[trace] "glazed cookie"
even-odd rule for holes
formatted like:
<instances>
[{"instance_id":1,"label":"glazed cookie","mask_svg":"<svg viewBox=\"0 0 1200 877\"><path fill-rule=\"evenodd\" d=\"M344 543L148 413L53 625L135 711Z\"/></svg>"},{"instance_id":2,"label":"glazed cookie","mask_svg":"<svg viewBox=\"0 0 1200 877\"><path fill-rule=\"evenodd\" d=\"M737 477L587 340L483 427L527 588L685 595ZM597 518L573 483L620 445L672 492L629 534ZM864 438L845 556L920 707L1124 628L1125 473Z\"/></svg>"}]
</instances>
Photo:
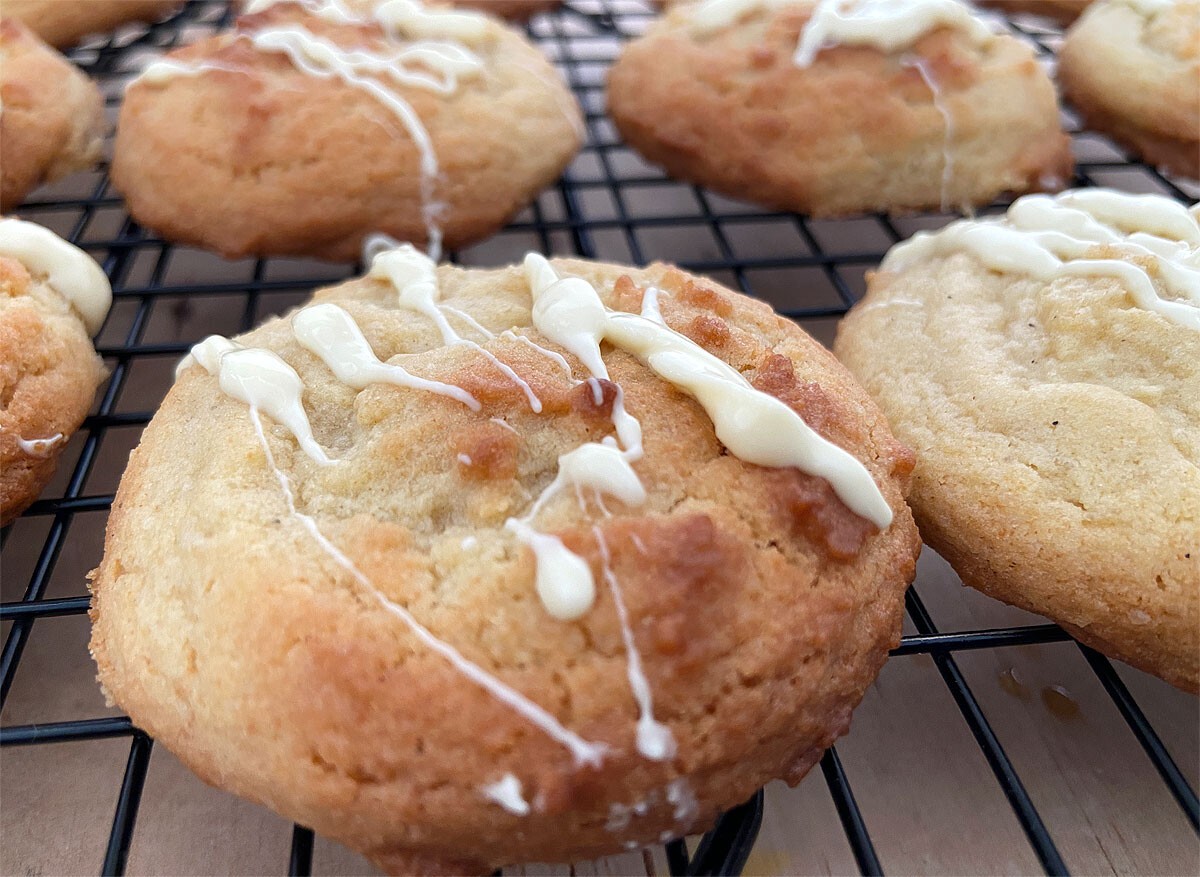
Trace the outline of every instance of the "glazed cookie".
<instances>
[{"instance_id":1,"label":"glazed cookie","mask_svg":"<svg viewBox=\"0 0 1200 877\"><path fill-rule=\"evenodd\" d=\"M471 8L507 19L521 21L528 19L537 13L550 10L560 5L562 0L453 0L455 5Z\"/></svg>"},{"instance_id":2,"label":"glazed cookie","mask_svg":"<svg viewBox=\"0 0 1200 877\"><path fill-rule=\"evenodd\" d=\"M527 20L537 13L550 10L560 5L562 0L442 0L443 3L473 9L502 18L517 21ZM241 6L251 10L273 4L276 0L242 0ZM324 0L328 4L334 6L354 0Z\"/></svg>"},{"instance_id":3,"label":"glazed cookie","mask_svg":"<svg viewBox=\"0 0 1200 877\"><path fill-rule=\"evenodd\" d=\"M105 372L89 338L104 321L112 296L104 273L91 257L40 226L9 217L0 220L0 524L8 524L35 499L54 473L58 456L71 435L82 423Z\"/></svg>"},{"instance_id":4,"label":"glazed cookie","mask_svg":"<svg viewBox=\"0 0 1200 877\"><path fill-rule=\"evenodd\" d=\"M155 62L128 88L119 121L112 175L134 218L170 239L207 247L229 257L294 254L349 261L357 258L365 236L377 231L433 248L464 246L496 231L560 173L581 144L582 124L578 108L556 71L522 35L492 19L472 12L427 8L411 0L343 0L333 3L257 2L230 33L206 39Z\"/></svg>"},{"instance_id":5,"label":"glazed cookie","mask_svg":"<svg viewBox=\"0 0 1200 877\"><path fill-rule=\"evenodd\" d=\"M182 0L3 0L3 15L20 20L49 44L61 48L73 46L86 36L110 31L122 24L130 22L152 22L164 17L182 5Z\"/></svg>"},{"instance_id":6,"label":"glazed cookie","mask_svg":"<svg viewBox=\"0 0 1200 877\"><path fill-rule=\"evenodd\" d=\"M900 438L916 449L918 456L911 501L924 538L950 561L967 585L1057 621L1083 642L1194 692L1200 675L1200 221L1200 210L1157 196L1131 196L1105 189L1022 198L1000 219L956 223L935 234L924 233L893 249L840 329L836 351L880 403Z\"/></svg>"},{"instance_id":7,"label":"glazed cookie","mask_svg":"<svg viewBox=\"0 0 1200 877\"><path fill-rule=\"evenodd\" d=\"M1072 168L1068 139L1061 130L1053 85L1025 43L994 33L959 0L702 0L675 6L641 38L629 45L612 69L609 81L609 110L627 143L674 176L770 207L824 216L987 203L1004 192L1060 187Z\"/></svg>"},{"instance_id":8,"label":"glazed cookie","mask_svg":"<svg viewBox=\"0 0 1200 877\"><path fill-rule=\"evenodd\" d=\"M1066 96L1080 113L1087 126L1107 134L1149 162L1195 178L1200 177L1200 0L1105 0L1092 7L1068 33L1060 52L1059 77Z\"/></svg>"},{"instance_id":9,"label":"glazed cookie","mask_svg":"<svg viewBox=\"0 0 1200 877\"><path fill-rule=\"evenodd\" d=\"M406 246L377 255L368 277L319 292L310 305L232 341L214 337L197 346L133 454L110 518L104 560L93 576L93 652L108 696L206 780L272 808L362 852L390 873L485 873L506 862L584 859L699 831L773 777L798 782L839 734L899 636L904 593L920 546L902 494L913 459L892 437L880 412L829 352L765 305L660 264L644 270L529 255L524 266L488 271L440 267Z\"/></svg>"},{"instance_id":10,"label":"glazed cookie","mask_svg":"<svg viewBox=\"0 0 1200 877\"><path fill-rule=\"evenodd\" d=\"M40 185L92 165L100 155L105 127L103 98L93 82L15 19L0 18L0 134L3 152L0 164L0 209L10 209L21 203L28 193Z\"/></svg>"},{"instance_id":11,"label":"glazed cookie","mask_svg":"<svg viewBox=\"0 0 1200 877\"><path fill-rule=\"evenodd\" d=\"M1093 0L981 0L982 5L999 9L1009 14L1026 13L1037 15L1051 20L1063 26L1069 25L1083 13Z\"/></svg>"}]
</instances>

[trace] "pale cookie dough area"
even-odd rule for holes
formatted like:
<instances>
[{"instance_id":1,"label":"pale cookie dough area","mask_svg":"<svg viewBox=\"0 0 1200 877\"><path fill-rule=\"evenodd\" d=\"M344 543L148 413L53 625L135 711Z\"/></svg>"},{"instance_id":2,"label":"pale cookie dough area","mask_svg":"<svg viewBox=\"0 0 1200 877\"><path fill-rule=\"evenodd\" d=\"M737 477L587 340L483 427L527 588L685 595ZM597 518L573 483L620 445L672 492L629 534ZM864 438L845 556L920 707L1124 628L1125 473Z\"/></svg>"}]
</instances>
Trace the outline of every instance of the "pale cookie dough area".
<instances>
[{"instance_id":1,"label":"pale cookie dough area","mask_svg":"<svg viewBox=\"0 0 1200 877\"><path fill-rule=\"evenodd\" d=\"M1078 110L1086 127L1105 133L1148 163L1194 179L1200 179L1200 0L1098 0L1069 31L1060 51L1059 79L1066 99Z\"/></svg>"},{"instance_id":2,"label":"pale cookie dough area","mask_svg":"<svg viewBox=\"0 0 1200 877\"><path fill-rule=\"evenodd\" d=\"M487 271L440 267L407 246L378 252L367 277L318 292L311 304L232 341L215 335L195 347L133 456L116 500L103 562L93 578L93 650L107 695L201 776L347 844L392 873L485 873L502 864L593 857L703 829L771 778L799 782L838 735L899 634L903 592L912 576L919 544L903 495L912 456L891 437L879 412L830 354L766 306L662 264L644 270L529 255L523 266ZM248 748L240 730L249 721L272 730Z\"/></svg>"}]
</instances>

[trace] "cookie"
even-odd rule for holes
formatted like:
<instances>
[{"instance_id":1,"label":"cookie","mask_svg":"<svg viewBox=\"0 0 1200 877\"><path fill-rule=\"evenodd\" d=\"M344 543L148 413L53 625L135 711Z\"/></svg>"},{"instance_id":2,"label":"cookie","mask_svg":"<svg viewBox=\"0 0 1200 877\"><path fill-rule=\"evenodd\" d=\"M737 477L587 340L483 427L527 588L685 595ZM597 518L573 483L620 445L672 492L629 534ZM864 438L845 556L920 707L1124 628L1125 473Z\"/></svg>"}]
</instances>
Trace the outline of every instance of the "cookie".
<instances>
[{"instance_id":1,"label":"cookie","mask_svg":"<svg viewBox=\"0 0 1200 877\"><path fill-rule=\"evenodd\" d=\"M1094 5L1067 34L1059 55L1059 78L1066 96L1079 113L1087 127L1103 132L1150 163L1195 178L1200 178L1200 0L1105 0Z\"/></svg>"},{"instance_id":2,"label":"cookie","mask_svg":"<svg viewBox=\"0 0 1200 877\"><path fill-rule=\"evenodd\" d=\"M93 165L100 155L105 128L103 97L94 83L58 53L44 43L14 18L0 19L0 97L0 140L3 144L3 159L0 163L0 209L9 210L22 202L28 193L40 185Z\"/></svg>"},{"instance_id":3,"label":"cookie","mask_svg":"<svg viewBox=\"0 0 1200 877\"><path fill-rule=\"evenodd\" d=\"M555 70L523 36L495 20L475 13L424 7L410 0L323 5L307 1L273 3L239 19L235 30L178 50L152 65L128 88L119 119L112 177L135 219L169 239L212 249L228 257L296 254L346 261L357 259L364 237L376 231L432 248L464 246L494 233L559 175L581 145L582 123L578 107Z\"/></svg>"},{"instance_id":4,"label":"cookie","mask_svg":"<svg viewBox=\"0 0 1200 877\"><path fill-rule=\"evenodd\" d=\"M1054 88L1028 46L1011 37L992 33L966 6L954 0L889 0L843 3L838 0L701 0L674 6L643 37L629 44L610 72L608 95L609 111L627 143L672 176L772 208L823 216L986 204L1002 192L1060 188L1073 167L1067 138L1060 126Z\"/></svg>"},{"instance_id":5,"label":"cookie","mask_svg":"<svg viewBox=\"0 0 1200 877\"><path fill-rule=\"evenodd\" d=\"M6 525L32 503L53 475L59 453L86 416L105 371L89 339L104 321L112 296L104 273L91 257L40 226L10 217L0 219L0 525Z\"/></svg>"},{"instance_id":6,"label":"cookie","mask_svg":"<svg viewBox=\"0 0 1200 877\"><path fill-rule=\"evenodd\" d=\"M4 0L3 14L21 21L50 45L60 48L73 46L86 36L108 32L120 25L131 22L153 22L166 16L182 5L182 0Z\"/></svg>"},{"instance_id":7,"label":"cookie","mask_svg":"<svg viewBox=\"0 0 1200 877\"><path fill-rule=\"evenodd\" d=\"M924 539L948 560L966 583L1006 602L1049 616L1086 644L1195 692L1200 674L1200 239L1200 211L1159 196L1131 196L1107 189L1018 199L1004 218L959 223L894 247L870 281L868 294L842 323L835 350L881 405L898 436L918 453L911 502Z\"/></svg>"},{"instance_id":8,"label":"cookie","mask_svg":"<svg viewBox=\"0 0 1200 877\"><path fill-rule=\"evenodd\" d=\"M982 5L998 9L1010 14L1026 13L1041 16L1064 26L1069 25L1083 13L1093 0L981 0Z\"/></svg>"},{"instance_id":9,"label":"cookie","mask_svg":"<svg viewBox=\"0 0 1200 877\"><path fill-rule=\"evenodd\" d=\"M912 455L892 438L882 415L831 354L767 306L661 264L643 270L530 255L524 269L466 270L432 263L409 246L377 255L369 276L318 292L310 305L235 340L211 337L195 349L131 458L110 517L103 562L93 577L93 653L107 694L206 781L266 805L361 852L390 873L485 873L502 863L583 859L701 830L772 777L798 782L839 734L899 636L904 588L912 577L919 544L903 495Z\"/></svg>"},{"instance_id":10,"label":"cookie","mask_svg":"<svg viewBox=\"0 0 1200 877\"><path fill-rule=\"evenodd\" d=\"M493 15L512 20L523 21L540 12L548 11L561 5L561 0L455 0L455 5L475 9Z\"/></svg>"},{"instance_id":11,"label":"cookie","mask_svg":"<svg viewBox=\"0 0 1200 877\"><path fill-rule=\"evenodd\" d=\"M475 10L502 18L517 21L525 21L537 13L550 10L562 4L560 0L440 0L444 3ZM283 0L242 0L242 8L248 11L260 11Z\"/></svg>"}]
</instances>

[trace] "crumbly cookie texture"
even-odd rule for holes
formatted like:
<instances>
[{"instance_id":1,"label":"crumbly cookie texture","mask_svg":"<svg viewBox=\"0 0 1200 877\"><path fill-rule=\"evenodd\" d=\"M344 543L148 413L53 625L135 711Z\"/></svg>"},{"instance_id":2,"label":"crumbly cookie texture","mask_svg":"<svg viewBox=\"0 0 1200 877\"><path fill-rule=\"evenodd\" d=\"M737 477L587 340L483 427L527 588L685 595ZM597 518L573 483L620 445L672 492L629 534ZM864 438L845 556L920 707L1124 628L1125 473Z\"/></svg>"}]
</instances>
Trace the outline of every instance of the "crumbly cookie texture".
<instances>
[{"instance_id":1,"label":"crumbly cookie texture","mask_svg":"<svg viewBox=\"0 0 1200 877\"><path fill-rule=\"evenodd\" d=\"M1093 0L981 0L982 5L999 9L1007 13L1032 13L1051 20L1063 26L1069 25L1074 21L1086 10Z\"/></svg>"},{"instance_id":2,"label":"crumbly cookie texture","mask_svg":"<svg viewBox=\"0 0 1200 877\"><path fill-rule=\"evenodd\" d=\"M480 343L527 381L544 408L536 415L523 392L476 349L443 346L431 321L397 306L396 290L380 279L357 280L316 293L314 303L336 303L352 315L379 358L469 391L483 406L477 413L451 398L379 384L354 392L298 343L288 318L274 319L240 340L274 351L297 371L317 441L341 462L320 467L267 417L264 436L279 472L273 474L246 405L225 395L203 367L186 367L133 454L110 517L104 560L93 576L93 652L108 696L209 782L264 804L362 852L391 873L482 873L508 862L582 859L701 830L772 777L798 782L839 734L899 636L904 592L920 546L903 494L912 462L871 400L827 351L765 305L662 265L641 269L554 259L559 274L588 279L610 309L639 312L650 283L659 288L664 320L792 408L867 467L895 516L883 533L847 510L825 482L792 469L758 468L725 452L704 409L631 356L605 346L612 382L571 384L553 359L503 334ZM551 618L534 593L535 558L504 529L553 479L560 454L612 434L617 385L643 429L645 456L634 466L648 493L643 507L565 497L541 513L537 526L560 537L596 573L597 603L577 622ZM599 765L579 764L565 747L460 673L378 604L286 506L281 475L303 513L372 583L465 657L540 705L574 734L610 747ZM531 328L530 287L520 268L485 271L438 268L441 300L496 333L511 327L546 348L559 349ZM607 552L660 721L671 728L678 752L665 762L646 759L635 748L636 711L619 615L603 573ZM530 812L518 816L483 794L508 773L518 778Z\"/></svg>"},{"instance_id":3,"label":"crumbly cookie texture","mask_svg":"<svg viewBox=\"0 0 1200 877\"><path fill-rule=\"evenodd\" d=\"M623 52L609 75L609 110L626 142L674 176L767 206L822 216L988 203L1001 192L1060 188L1072 169L1068 138L1061 130L1054 88L1027 45L1004 35L978 44L959 31L944 27L929 32L906 50L888 53L872 46L839 45L821 51L809 67L797 67L793 57L812 4L758 8L729 27L698 34L690 23L696 3L680 4Z\"/></svg>"},{"instance_id":4,"label":"crumbly cookie texture","mask_svg":"<svg viewBox=\"0 0 1200 877\"><path fill-rule=\"evenodd\" d=\"M108 32L120 25L130 22L151 22L162 18L182 5L182 0L4 0L3 14L21 21L50 45L60 48L73 46L86 36Z\"/></svg>"},{"instance_id":5,"label":"crumbly cookie texture","mask_svg":"<svg viewBox=\"0 0 1200 877\"><path fill-rule=\"evenodd\" d=\"M1078 109L1088 127L1106 133L1150 163L1195 178L1200 178L1200 0L1179 0L1161 5L1120 0L1106 0L1096 3L1068 33L1059 54L1059 79L1068 100Z\"/></svg>"},{"instance_id":6,"label":"crumbly cookie texture","mask_svg":"<svg viewBox=\"0 0 1200 877\"><path fill-rule=\"evenodd\" d=\"M948 559L966 583L1007 602L1050 616L1083 642L1194 692L1200 672L1200 332L1131 305L1122 283L1110 276L1063 276L1048 283L989 268L963 252L873 275L868 295L842 323L835 350L885 410L898 436L918 453L910 501L925 540Z\"/></svg>"},{"instance_id":7,"label":"crumbly cookie texture","mask_svg":"<svg viewBox=\"0 0 1200 877\"><path fill-rule=\"evenodd\" d=\"M3 144L3 156L0 165L0 209L7 210L19 205L35 187L91 166L100 155L105 128L103 97L95 84L57 52L50 48L15 18L0 19L0 140ZM3 13L10 14L7 1Z\"/></svg>"},{"instance_id":8,"label":"crumbly cookie texture","mask_svg":"<svg viewBox=\"0 0 1200 877\"><path fill-rule=\"evenodd\" d=\"M139 82L128 88L119 119L112 174L134 217L168 238L209 248L229 257L295 254L345 261L357 259L364 237L376 231L419 244L427 244L431 220L440 228L447 248L464 246L493 233L557 177L581 144L582 123L577 104L552 66L521 34L489 18L485 38L467 47L484 62L480 75L460 80L451 95L377 78L409 106L427 133L439 171L430 177L421 170L425 155L399 116L375 95L332 76L305 74L286 55L255 49L247 34L301 25L313 35L346 48L361 47L385 57L403 48L375 24L347 25L315 17L296 4L283 3L241 18L237 33L210 38L168 54L168 61L203 69L196 75L179 75L161 83Z\"/></svg>"},{"instance_id":9,"label":"crumbly cookie texture","mask_svg":"<svg viewBox=\"0 0 1200 877\"><path fill-rule=\"evenodd\" d=\"M35 500L55 471L57 460L68 438L82 423L105 372L84 325L63 296L48 286L44 278L35 278L19 261L0 255L0 525L7 524Z\"/></svg>"}]
</instances>

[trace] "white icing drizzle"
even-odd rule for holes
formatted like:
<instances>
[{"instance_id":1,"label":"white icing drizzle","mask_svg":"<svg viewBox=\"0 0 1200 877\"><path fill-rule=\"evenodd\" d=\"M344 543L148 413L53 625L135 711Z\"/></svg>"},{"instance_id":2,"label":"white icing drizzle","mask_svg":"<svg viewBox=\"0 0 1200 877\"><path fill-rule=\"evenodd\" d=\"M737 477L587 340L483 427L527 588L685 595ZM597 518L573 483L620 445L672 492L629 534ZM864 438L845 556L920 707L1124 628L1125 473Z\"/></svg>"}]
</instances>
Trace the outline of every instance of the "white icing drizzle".
<instances>
[{"instance_id":1,"label":"white icing drizzle","mask_svg":"<svg viewBox=\"0 0 1200 877\"><path fill-rule=\"evenodd\" d=\"M679 777L668 783L666 796L669 803L673 805L673 817L677 823L681 824L685 830L691 827L699 813L699 804L689 782L686 777Z\"/></svg>"},{"instance_id":2,"label":"white icing drizzle","mask_svg":"<svg viewBox=\"0 0 1200 877\"><path fill-rule=\"evenodd\" d=\"M1144 16L1152 16L1172 8L1178 3L1178 0L1118 0L1119 3L1132 8ZM1110 5L1118 5L1114 3Z\"/></svg>"},{"instance_id":3,"label":"white icing drizzle","mask_svg":"<svg viewBox=\"0 0 1200 877\"><path fill-rule=\"evenodd\" d=\"M423 221L425 225L429 252L435 259L440 256L442 233L436 217L440 209L435 193L439 164L429 133L413 107L396 90L364 73L385 74L398 83L445 94L456 89L458 77L477 74L483 64L464 48L443 44L410 47L390 55L382 55L361 50L345 50L331 42L317 37L296 24L283 27L266 29L249 35L251 42L258 50L285 54L297 69L311 76L322 78L334 77L369 94L386 107L400 120L418 150ZM402 61L416 61L431 66L443 76L441 80L403 66Z\"/></svg>"},{"instance_id":4,"label":"white icing drizzle","mask_svg":"<svg viewBox=\"0 0 1200 877\"><path fill-rule=\"evenodd\" d=\"M366 24L373 21L381 25L390 36L396 37L453 39L470 44L481 41L488 33L488 20L480 14L465 10L438 8L429 8L416 0L377 0L370 8L370 16L364 16L350 8L341 0L251 0L244 9L247 14L260 12L282 3L296 3L311 15L336 24Z\"/></svg>"},{"instance_id":5,"label":"white icing drizzle","mask_svg":"<svg viewBox=\"0 0 1200 877\"><path fill-rule=\"evenodd\" d=\"M385 0L370 5L365 16L339 0L287 0L300 6L308 15L337 24L360 25L377 23L391 42L416 40L387 51L371 51L360 47L347 49L316 35L296 21L243 34L258 51L284 54L299 71L318 78L335 78L370 95L397 117L417 149L422 207L428 250L435 260L440 258L442 237L439 215L444 206L435 196L440 165L428 131L413 107L393 85L419 88L444 96L456 93L460 80L481 75L484 62L463 43L480 43L492 26L484 15L456 10L428 9L415 0ZM180 75L195 75L212 66L165 59L150 64L137 80L159 86ZM255 0L247 6L247 13L260 12L284 0Z\"/></svg>"},{"instance_id":6,"label":"white icing drizzle","mask_svg":"<svg viewBox=\"0 0 1200 877\"><path fill-rule=\"evenodd\" d=\"M150 62L143 68L138 76L131 80L130 85L137 83L144 83L152 85L162 85L169 81L178 77L193 77L211 69L224 69L216 65L205 63L193 63L170 58L161 58Z\"/></svg>"},{"instance_id":7,"label":"white icing drizzle","mask_svg":"<svg viewBox=\"0 0 1200 877\"><path fill-rule=\"evenodd\" d=\"M669 727L655 719L653 709L653 700L649 682L642 668L641 657L634 639L627 611L618 581L612 569L609 549L600 527L593 527L593 532L600 550L603 574L616 608L627 658L626 664L629 684L639 710L639 716L636 728L636 745L639 752L648 759L658 761L671 759L677 751L677 744Z\"/></svg>"},{"instance_id":8,"label":"white icing drizzle","mask_svg":"<svg viewBox=\"0 0 1200 877\"><path fill-rule=\"evenodd\" d=\"M387 383L416 390L430 392L457 400L475 412L481 409L480 403L469 393L457 386L415 376L399 365L383 363L377 358L356 322L345 310L331 303L322 303L301 309L292 319L293 332L301 345L319 357L334 373L341 382L360 390L373 383Z\"/></svg>"},{"instance_id":9,"label":"white icing drizzle","mask_svg":"<svg viewBox=\"0 0 1200 877\"><path fill-rule=\"evenodd\" d=\"M343 66L356 74L374 74L394 80L398 84L416 87L442 95L451 95L457 90L460 80L477 76L482 72L483 64L479 57L461 45L450 42L425 41L405 46L389 52L371 52L361 48L345 49L298 26L291 25L257 32L249 37L258 49L286 53L295 61L296 52L319 67L340 73ZM383 100L398 116L404 117L391 100Z\"/></svg>"},{"instance_id":10,"label":"white icing drizzle","mask_svg":"<svg viewBox=\"0 0 1200 877\"><path fill-rule=\"evenodd\" d=\"M948 104L944 101L941 89L930 66L926 60L918 56L904 58L904 64L916 70L931 93L933 105L943 119L942 172L941 176L940 209L945 212L950 208L949 197L954 171L954 158L952 149L956 128Z\"/></svg>"},{"instance_id":11,"label":"white icing drizzle","mask_svg":"<svg viewBox=\"0 0 1200 877\"><path fill-rule=\"evenodd\" d=\"M385 0L374 7L373 17L389 32L417 38L448 38L475 44L488 34L489 24L487 18L477 13L459 9L437 8L428 8L416 0Z\"/></svg>"},{"instance_id":12,"label":"white icing drizzle","mask_svg":"<svg viewBox=\"0 0 1200 877\"><path fill-rule=\"evenodd\" d=\"M969 253L992 270L1029 276L1047 282L1063 276L1113 277L1119 281L1137 305L1188 328L1200 330L1200 204L1189 209L1165 196L1131 195L1105 188L1067 191L1056 196L1032 195L1016 200L1003 217L957 221L934 233L922 232L891 250L882 263L883 270L902 270L912 264L958 252ZM1163 299L1154 281L1170 296ZM1144 263L1154 266L1153 275Z\"/></svg>"},{"instance_id":13,"label":"white icing drizzle","mask_svg":"<svg viewBox=\"0 0 1200 877\"><path fill-rule=\"evenodd\" d=\"M540 331L569 350L589 339L597 346L601 338L635 355L660 377L693 395L706 411L719 438L733 455L747 462L768 467L793 467L828 481L838 497L852 511L883 530L891 524L892 512L867 469L852 455L818 435L792 409L774 397L755 389L737 370L671 328L646 316L605 309L591 285L575 277L561 281L545 258L531 253L524 261L535 299L534 320ZM549 295L552 301L539 309L539 297Z\"/></svg>"},{"instance_id":14,"label":"white icing drizzle","mask_svg":"<svg viewBox=\"0 0 1200 877\"><path fill-rule=\"evenodd\" d=\"M568 549L558 537L537 531L523 518L510 518L505 525L525 545L533 551L535 558L535 587L542 605L550 615L564 621L575 620L586 614L594 604L595 586L590 568L582 558Z\"/></svg>"},{"instance_id":15,"label":"white icing drizzle","mask_svg":"<svg viewBox=\"0 0 1200 877\"><path fill-rule=\"evenodd\" d=\"M322 19L336 23L357 24L364 21L359 15L350 9L340 0L248 0L243 9L244 14L249 15L262 12L274 6L289 3L301 6L308 13Z\"/></svg>"},{"instance_id":16,"label":"white icing drizzle","mask_svg":"<svg viewBox=\"0 0 1200 877\"><path fill-rule=\"evenodd\" d=\"M559 457L556 477L543 491L523 518L510 518L505 526L534 552L536 565L535 581L538 594L549 614L562 620L576 620L588 611L595 600L595 582L588 564L564 546L558 537L537 531L530 523L551 499L569 487L578 493L585 487L618 498L627 505L636 506L645 502L645 491L631 464L643 456L640 423L625 411L620 389L611 414L622 450L610 436L601 442L589 442ZM532 321L542 334L580 359L595 379L608 379L608 371L600 352L601 327L606 312L594 289L580 278L559 279L545 259L530 253L525 264L533 298ZM592 385L598 404L604 399L599 384Z\"/></svg>"},{"instance_id":17,"label":"white icing drizzle","mask_svg":"<svg viewBox=\"0 0 1200 877\"><path fill-rule=\"evenodd\" d=\"M435 323L446 346L463 345L470 347L485 356L511 381L521 389L533 411L540 414L543 405L528 383L509 366L477 343L464 338L451 327L438 300L440 293L436 275L436 263L407 243L375 253L367 276L387 280L397 291L401 307L423 314ZM379 246L378 238L368 241L367 247L374 250Z\"/></svg>"},{"instance_id":18,"label":"white icing drizzle","mask_svg":"<svg viewBox=\"0 0 1200 877\"><path fill-rule=\"evenodd\" d=\"M440 309L445 313L451 314L461 320L489 341L493 339L497 336L481 324L473 317L468 313L460 309L444 304L439 304Z\"/></svg>"},{"instance_id":19,"label":"white icing drizzle","mask_svg":"<svg viewBox=\"0 0 1200 877\"><path fill-rule=\"evenodd\" d=\"M452 646L434 635L403 607L387 598L354 563L323 534L313 517L298 511L288 477L276 466L257 408L250 406L249 414L268 466L277 478L290 516L298 520L322 550L390 614L401 620L424 645L444 658L467 679L513 710L570 751L577 765L600 766L608 749L603 743L586 740L562 725L553 715L464 656Z\"/></svg>"},{"instance_id":20,"label":"white icing drizzle","mask_svg":"<svg viewBox=\"0 0 1200 877\"><path fill-rule=\"evenodd\" d=\"M497 804L509 812L521 816L529 815L530 806L523 796L522 784L518 778L511 773L506 773L500 780L482 787L481 791L485 798Z\"/></svg>"},{"instance_id":21,"label":"white icing drizzle","mask_svg":"<svg viewBox=\"0 0 1200 877\"><path fill-rule=\"evenodd\" d=\"M40 225L14 218L2 218L0 222L0 255L11 258L21 263L32 275L44 277L46 283L67 301L79 315L90 333L98 332L106 317L112 301L112 294L109 282L101 267L86 253Z\"/></svg>"},{"instance_id":22,"label":"white icing drizzle","mask_svg":"<svg viewBox=\"0 0 1200 877\"><path fill-rule=\"evenodd\" d=\"M500 333L500 337L516 341L521 344L528 347L536 352L552 361L564 371L565 375L575 383L571 366L563 356L556 351L551 350L535 343L527 337L510 329Z\"/></svg>"},{"instance_id":23,"label":"white icing drizzle","mask_svg":"<svg viewBox=\"0 0 1200 877\"><path fill-rule=\"evenodd\" d=\"M515 434L519 435L519 432L511 425L506 421L498 417L489 417L490 421Z\"/></svg>"},{"instance_id":24,"label":"white icing drizzle","mask_svg":"<svg viewBox=\"0 0 1200 877\"><path fill-rule=\"evenodd\" d=\"M640 817L646 815L659 798L658 793L652 790L645 798L636 801L631 804L623 804L619 802L610 802L608 817L605 824L606 830L613 833L622 831L628 827L634 816Z\"/></svg>"},{"instance_id":25,"label":"white icing drizzle","mask_svg":"<svg viewBox=\"0 0 1200 877\"><path fill-rule=\"evenodd\" d=\"M701 0L688 7L686 13L693 31L702 35L727 27L753 11L791 6L812 6L812 13L802 32L794 57L795 64L800 67L810 66L822 49L832 45L869 45L889 52L907 48L927 33L939 27L949 27L961 31L977 42L985 42L994 36L982 20L975 16L971 8L960 0L810 0L806 3L801 0Z\"/></svg>"},{"instance_id":26,"label":"white icing drizzle","mask_svg":"<svg viewBox=\"0 0 1200 877\"><path fill-rule=\"evenodd\" d=\"M193 348L191 354L177 366L177 376L192 363L198 364L217 378L220 389L227 395L244 403L256 412L261 410L288 429L308 456L321 465L334 464L316 440L302 402L303 383L296 371L274 352L263 348L249 348L220 336L210 336Z\"/></svg>"},{"instance_id":27,"label":"white icing drizzle","mask_svg":"<svg viewBox=\"0 0 1200 877\"><path fill-rule=\"evenodd\" d=\"M841 499L854 511L886 528L892 515L866 470L849 455L815 435L787 406L753 388L739 373L666 325L658 308L658 289L647 290L640 315L607 310L592 285L575 277L560 278L544 258L531 253L524 264L531 288L533 323L540 333L585 363L591 375L587 380L597 405L602 404L608 371L599 350L603 340L632 352L663 378L695 395L712 419L718 436L735 455L760 465L794 466L828 479ZM483 670L425 629L402 607L390 602L322 533L312 518L297 511L288 477L275 465L259 412L265 412L291 432L305 452L320 464L332 463L315 439L302 403L303 384L298 374L274 352L214 336L195 346L176 373L196 363L217 377L222 391L246 404L268 463L279 482L289 510L327 554L427 645L456 666L467 677L569 748L578 763L598 764L607 748L568 731L546 711ZM559 492L572 489L582 507L585 490L608 516L602 497L613 497L633 508L646 502L646 490L631 465L643 457L641 424L625 408L623 390L617 385L611 415L616 435L582 445L559 457L556 477L533 502L527 516L508 520L505 526L535 553L537 592L547 611L556 618L577 619L595 603L595 584L589 564L552 535L538 531L531 522ZM379 381L445 395L479 411L478 401L457 386L415 377L401 367L381 362L348 312L326 302L304 308L293 317L292 328L300 344L323 360L340 380L357 390ZM379 238L368 239L363 252L373 254L369 276L386 279L397 292L399 306L430 317L447 343L479 346L458 336L442 311L434 262L407 244L381 250ZM603 531L593 527L604 577L614 601L627 654L627 674L639 713L636 734L638 752L652 760L671 759L677 746L669 728L654 718L652 698ZM507 777L485 788L512 804L523 798ZM679 820L690 811L685 786L667 790ZM570 364L562 355L528 341L534 347L570 372ZM476 546L474 536L461 540L463 551ZM508 423L494 416L491 420L515 432ZM458 454L459 461L470 466L470 456ZM530 390L530 407L541 408ZM509 368L505 373L528 388ZM476 324L485 337L496 337ZM466 313L450 311L475 323ZM647 548L634 536L641 553Z\"/></svg>"},{"instance_id":28,"label":"white icing drizzle","mask_svg":"<svg viewBox=\"0 0 1200 877\"><path fill-rule=\"evenodd\" d=\"M17 436L16 441L18 446L25 454L35 457L47 457L52 450L65 441L65 436L61 433L57 433L46 438L28 439Z\"/></svg>"}]
</instances>

